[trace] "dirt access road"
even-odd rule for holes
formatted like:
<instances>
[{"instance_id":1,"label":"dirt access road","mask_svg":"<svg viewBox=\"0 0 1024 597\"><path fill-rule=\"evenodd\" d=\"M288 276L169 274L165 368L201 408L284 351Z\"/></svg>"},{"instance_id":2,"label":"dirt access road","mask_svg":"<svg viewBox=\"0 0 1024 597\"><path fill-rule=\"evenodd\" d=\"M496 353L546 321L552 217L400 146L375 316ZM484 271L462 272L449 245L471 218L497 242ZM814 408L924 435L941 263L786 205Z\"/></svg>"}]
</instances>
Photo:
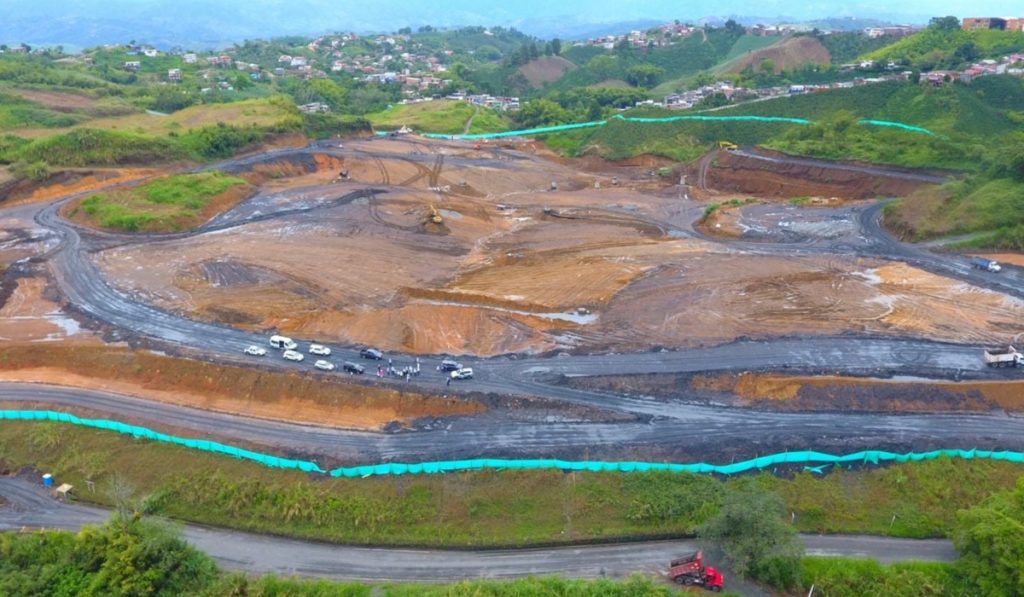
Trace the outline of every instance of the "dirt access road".
<instances>
[{"instance_id":1,"label":"dirt access road","mask_svg":"<svg viewBox=\"0 0 1024 597\"><path fill-rule=\"evenodd\" d=\"M456 551L353 547L300 541L190 525L185 525L181 533L187 541L213 557L225 568L253 573L370 581L451 581L479 578L502 578L551 575L580 578L623 577L635 572L656 575L664 574L665 564L673 558L697 549L696 541L684 540L512 550ZM0 529L45 528L76 531L86 524L100 524L109 518L110 512L104 509L56 502L39 487L21 479L0 477L0 493L10 504L0 507ZM951 561L956 558L951 544L945 540L914 540L861 536L832 536L802 535L808 555L872 558L883 562L906 561Z\"/></svg>"}]
</instances>

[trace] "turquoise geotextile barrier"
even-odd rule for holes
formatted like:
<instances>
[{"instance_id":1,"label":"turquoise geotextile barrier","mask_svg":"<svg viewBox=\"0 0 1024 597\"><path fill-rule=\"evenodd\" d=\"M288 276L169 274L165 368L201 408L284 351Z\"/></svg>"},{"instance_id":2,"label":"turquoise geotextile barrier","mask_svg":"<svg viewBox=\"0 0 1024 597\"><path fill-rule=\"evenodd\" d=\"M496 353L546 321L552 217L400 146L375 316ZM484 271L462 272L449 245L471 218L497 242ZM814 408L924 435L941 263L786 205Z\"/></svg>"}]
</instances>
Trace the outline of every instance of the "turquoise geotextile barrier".
<instances>
[{"instance_id":1,"label":"turquoise geotextile barrier","mask_svg":"<svg viewBox=\"0 0 1024 597\"><path fill-rule=\"evenodd\" d=\"M226 455L253 461L272 468L290 469L345 478L414 474L432 474L485 469L554 469L566 471L609 472L635 472L658 471L701 473L732 475L788 464L801 465L807 470L820 474L828 465L865 464L875 465L886 462L904 462L930 460L945 457L949 458L998 460L1024 464L1024 452L947 449L927 452L898 453L870 450L841 455L812 451L778 453L724 465L701 463L682 464L628 461L573 461L553 459L477 459L412 463L390 463L337 468L326 472L314 462L288 459L243 449L213 441L183 438L157 432L146 428L104 419L88 419L65 413L42 410L0 410L0 421L50 421L108 430L136 437L183 446L192 449Z\"/></svg>"},{"instance_id":2,"label":"turquoise geotextile barrier","mask_svg":"<svg viewBox=\"0 0 1024 597\"><path fill-rule=\"evenodd\" d=\"M687 121L706 122L754 122L805 125L813 124L813 122L804 118L745 115L722 116L706 115L686 115L663 117L629 117L618 114L609 119L597 121L559 125L493 133L467 134L451 134L425 133L421 135L428 138L460 140L473 140L494 139L552 133L577 129L606 126L612 120L620 120L626 122L655 124ZM902 130L936 136L931 130L898 122L867 119L860 119L857 124L894 128ZM377 132L381 136L389 134L386 132Z\"/></svg>"}]
</instances>

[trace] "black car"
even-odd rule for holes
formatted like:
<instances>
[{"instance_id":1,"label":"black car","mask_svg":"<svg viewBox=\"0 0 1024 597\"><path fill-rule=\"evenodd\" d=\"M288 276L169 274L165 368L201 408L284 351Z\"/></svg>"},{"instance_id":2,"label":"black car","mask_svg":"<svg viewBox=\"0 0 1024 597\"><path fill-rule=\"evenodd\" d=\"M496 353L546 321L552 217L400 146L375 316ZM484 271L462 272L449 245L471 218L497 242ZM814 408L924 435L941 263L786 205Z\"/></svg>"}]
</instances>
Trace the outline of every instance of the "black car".
<instances>
[{"instance_id":1,"label":"black car","mask_svg":"<svg viewBox=\"0 0 1024 597\"><path fill-rule=\"evenodd\" d=\"M343 364L343 370L349 373L354 374L365 374L365 369L363 366L356 363L346 361Z\"/></svg>"},{"instance_id":2,"label":"black car","mask_svg":"<svg viewBox=\"0 0 1024 597\"><path fill-rule=\"evenodd\" d=\"M458 370L463 368L461 363L458 362L451 359L444 359L441 363L440 370L446 372Z\"/></svg>"},{"instance_id":3,"label":"black car","mask_svg":"<svg viewBox=\"0 0 1024 597\"><path fill-rule=\"evenodd\" d=\"M384 356L380 350L373 348L365 348L360 351L360 357L367 359L376 360L383 360Z\"/></svg>"}]
</instances>

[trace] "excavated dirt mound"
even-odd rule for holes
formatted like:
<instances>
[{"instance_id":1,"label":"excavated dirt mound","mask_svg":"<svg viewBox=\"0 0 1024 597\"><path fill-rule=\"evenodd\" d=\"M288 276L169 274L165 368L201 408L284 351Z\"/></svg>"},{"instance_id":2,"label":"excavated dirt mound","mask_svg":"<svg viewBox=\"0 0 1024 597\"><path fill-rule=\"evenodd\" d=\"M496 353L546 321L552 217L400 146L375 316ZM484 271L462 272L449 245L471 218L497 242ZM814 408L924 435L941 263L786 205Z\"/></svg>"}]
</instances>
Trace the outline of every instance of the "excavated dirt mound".
<instances>
[{"instance_id":1,"label":"excavated dirt mound","mask_svg":"<svg viewBox=\"0 0 1024 597\"><path fill-rule=\"evenodd\" d=\"M706 186L717 191L780 198L813 197L835 197L845 199L864 199L882 197L904 196L924 185L920 182L882 175L799 164L776 163L743 156L732 152L723 151L717 153L706 175ZM785 157L780 154L773 154L777 157Z\"/></svg>"}]
</instances>

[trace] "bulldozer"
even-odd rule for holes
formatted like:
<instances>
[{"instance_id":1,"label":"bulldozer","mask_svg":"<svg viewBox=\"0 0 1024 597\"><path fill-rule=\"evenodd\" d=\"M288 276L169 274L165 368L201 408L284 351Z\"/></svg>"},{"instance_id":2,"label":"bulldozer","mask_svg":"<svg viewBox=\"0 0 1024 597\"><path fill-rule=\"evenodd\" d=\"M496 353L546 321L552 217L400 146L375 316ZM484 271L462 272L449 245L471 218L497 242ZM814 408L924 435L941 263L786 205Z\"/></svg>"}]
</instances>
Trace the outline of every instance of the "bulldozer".
<instances>
[{"instance_id":1,"label":"bulldozer","mask_svg":"<svg viewBox=\"0 0 1024 597\"><path fill-rule=\"evenodd\" d=\"M719 140L719 148L729 151L734 151L738 149L737 145L729 141L725 140Z\"/></svg>"},{"instance_id":2,"label":"bulldozer","mask_svg":"<svg viewBox=\"0 0 1024 597\"><path fill-rule=\"evenodd\" d=\"M444 221L442 216L433 204L429 206L430 212L427 220L431 223L440 225Z\"/></svg>"}]
</instances>

